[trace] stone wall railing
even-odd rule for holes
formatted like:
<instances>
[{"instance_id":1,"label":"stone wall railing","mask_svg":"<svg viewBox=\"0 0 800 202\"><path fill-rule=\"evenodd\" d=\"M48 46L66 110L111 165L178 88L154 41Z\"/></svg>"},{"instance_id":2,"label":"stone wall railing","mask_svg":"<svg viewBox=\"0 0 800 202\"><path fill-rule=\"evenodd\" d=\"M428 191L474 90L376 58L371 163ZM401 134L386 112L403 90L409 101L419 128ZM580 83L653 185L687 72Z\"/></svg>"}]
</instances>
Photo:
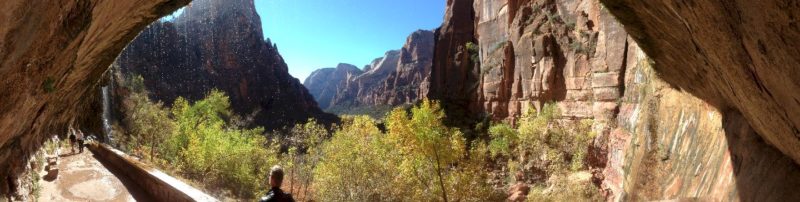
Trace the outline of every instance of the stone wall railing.
<instances>
[{"instance_id":1,"label":"stone wall railing","mask_svg":"<svg viewBox=\"0 0 800 202\"><path fill-rule=\"evenodd\" d=\"M120 151L101 143L93 142L87 143L87 147L94 153L99 160L115 168L118 172L137 184L142 190L146 192L157 201L169 201L173 202L192 201L218 201L217 199L183 182L147 165L140 162Z\"/></svg>"}]
</instances>

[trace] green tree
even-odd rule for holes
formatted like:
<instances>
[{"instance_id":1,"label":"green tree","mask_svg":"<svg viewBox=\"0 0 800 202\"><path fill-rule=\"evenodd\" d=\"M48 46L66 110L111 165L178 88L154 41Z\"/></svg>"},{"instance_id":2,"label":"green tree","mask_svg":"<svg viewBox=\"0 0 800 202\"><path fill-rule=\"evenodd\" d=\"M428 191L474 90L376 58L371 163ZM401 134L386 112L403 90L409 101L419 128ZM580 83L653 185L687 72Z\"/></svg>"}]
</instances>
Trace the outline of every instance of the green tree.
<instances>
[{"instance_id":1,"label":"green tree","mask_svg":"<svg viewBox=\"0 0 800 202\"><path fill-rule=\"evenodd\" d=\"M383 135L372 120L365 116L357 116L343 121L341 129L335 132L330 140L322 145L323 156L314 171L314 180L313 186L316 198L322 201L390 201L394 197L401 197L405 195L393 192L392 180L397 178L396 173L388 163L394 162L383 157L390 157L391 150L383 141Z\"/></svg>"},{"instance_id":2,"label":"green tree","mask_svg":"<svg viewBox=\"0 0 800 202\"><path fill-rule=\"evenodd\" d=\"M232 128L224 119L231 116L229 98L219 90L212 90L205 98L192 104L182 98L178 98L174 103L172 112L175 119L175 129L170 137L165 153L172 154L168 157L171 162L177 162L178 169L191 178L199 180L204 184L214 186L227 187L237 195L251 197L256 193L265 189L265 181L268 171L266 167L277 162L275 148L265 147L266 139L263 135L263 128L247 129Z\"/></svg>"},{"instance_id":3,"label":"green tree","mask_svg":"<svg viewBox=\"0 0 800 202\"><path fill-rule=\"evenodd\" d=\"M148 93L144 88L143 80L141 76L133 76L131 83L142 86L133 88L132 93L123 102L123 109L127 115L124 120L125 123L128 127L129 137L133 140L129 141L134 149L134 154L140 156L149 156L149 161L155 161L159 145L171 131L173 127L173 123L169 117L169 111L165 108L161 102L154 103L149 100Z\"/></svg>"},{"instance_id":4,"label":"green tree","mask_svg":"<svg viewBox=\"0 0 800 202\"><path fill-rule=\"evenodd\" d=\"M411 157L401 164L401 168L410 170L413 175L418 178L421 185L432 192L417 193L423 195L434 193L440 196L442 201L449 201L453 198L448 198L448 191L446 179L450 165L464 157L465 151L465 141L458 130L446 127L442 122L445 116L438 103L425 100L417 107L412 108L410 120L407 116L406 112L402 110L395 110L390 113L388 121L389 137L399 143L409 143L398 149L402 154ZM428 180L423 180L425 173L431 173L434 175Z\"/></svg>"}]
</instances>

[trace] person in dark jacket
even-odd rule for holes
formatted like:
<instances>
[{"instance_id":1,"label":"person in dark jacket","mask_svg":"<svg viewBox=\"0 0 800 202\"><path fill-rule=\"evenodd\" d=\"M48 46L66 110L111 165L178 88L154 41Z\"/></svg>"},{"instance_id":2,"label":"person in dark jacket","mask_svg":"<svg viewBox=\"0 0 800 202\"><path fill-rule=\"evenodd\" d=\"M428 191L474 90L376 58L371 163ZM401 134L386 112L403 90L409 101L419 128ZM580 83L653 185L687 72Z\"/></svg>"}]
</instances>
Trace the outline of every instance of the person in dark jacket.
<instances>
[{"instance_id":1,"label":"person in dark jacket","mask_svg":"<svg viewBox=\"0 0 800 202\"><path fill-rule=\"evenodd\" d=\"M68 131L69 135L70 144L71 154L75 154L75 147L77 142L77 138L74 130L70 127Z\"/></svg>"},{"instance_id":2,"label":"person in dark jacket","mask_svg":"<svg viewBox=\"0 0 800 202\"><path fill-rule=\"evenodd\" d=\"M280 189L284 175L284 173L281 167L276 165L276 166L272 167L271 172L270 170L269 184L271 188L269 192L265 196L261 198L260 202L294 202L292 195L284 192Z\"/></svg>"}]
</instances>

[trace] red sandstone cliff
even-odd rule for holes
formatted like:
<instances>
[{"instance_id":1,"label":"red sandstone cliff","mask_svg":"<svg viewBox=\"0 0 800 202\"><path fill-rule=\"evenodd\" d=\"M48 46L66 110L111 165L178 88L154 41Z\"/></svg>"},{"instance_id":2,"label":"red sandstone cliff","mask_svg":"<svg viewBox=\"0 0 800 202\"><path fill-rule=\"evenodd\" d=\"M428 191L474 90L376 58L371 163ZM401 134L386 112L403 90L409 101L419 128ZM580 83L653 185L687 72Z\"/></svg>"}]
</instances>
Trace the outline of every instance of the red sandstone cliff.
<instances>
[{"instance_id":1,"label":"red sandstone cliff","mask_svg":"<svg viewBox=\"0 0 800 202\"><path fill-rule=\"evenodd\" d=\"M771 0L755 1L666 1L604 0L606 8L593 1L562 0L556 1L487 1L448 0L448 13L443 27L437 33L437 45L431 79L431 94L479 112L486 109L498 112L499 119L515 113L514 101L534 102L551 99L578 102L590 102L592 107L591 113L585 111L588 103L579 106L561 105L575 117L602 119L610 117L599 112L613 112L600 142L608 147L602 184L612 192L610 199L784 200L798 199L797 134L797 105L791 98L796 95L798 54L796 50L800 29L797 25L798 5L790 1ZM102 73L127 43L150 22L188 2L151 0L135 1L72 1L55 8L51 2L9 0L0 2L0 75L5 76L0 88L0 178L11 183L23 169L30 155L50 132L60 132L84 110ZM566 29L589 31L598 38L594 53L571 59L559 57L588 44ZM502 61L502 68L487 69L489 76L483 76L464 47L467 42L479 43L481 62ZM543 9L550 13L547 22L575 19L575 23L534 24L548 32L515 25L524 16L542 16ZM596 95L597 90L612 86L614 80L619 80L620 96ZM581 77L567 71L584 72L584 60L579 57L590 57L592 75ZM579 89L569 89L567 80L571 77L584 82ZM606 10L613 12L626 28L607 20ZM509 41L496 52L488 41ZM575 46L564 48L564 41L578 41ZM2 195L9 191L8 183L2 183ZM577 20L579 15L589 18L585 24ZM632 37L621 37L620 31L628 31ZM516 84L517 78L535 81ZM564 89L559 88L559 77L564 78ZM620 65L618 75L608 73ZM591 78L591 94L585 83ZM618 97L617 101L602 101L609 97ZM612 57L621 49L624 54ZM606 48L606 56L598 56Z\"/></svg>"},{"instance_id":2,"label":"red sandstone cliff","mask_svg":"<svg viewBox=\"0 0 800 202\"><path fill-rule=\"evenodd\" d=\"M474 2L451 0L448 4L445 22L437 34L436 54L431 79L431 96L473 114L489 112L493 119L513 120L528 106L538 107L544 102L556 101L568 119L594 119L598 134L590 160L595 170L595 179L608 194L610 200L655 200L689 198L708 200L771 200L800 198L793 188L799 186L800 170L792 160L798 154L790 117L796 104L791 99L791 78L798 78L790 68L798 64L792 44L784 40L797 37L798 29L790 22L798 9L786 9L797 5L778 5L776 1L738 3L659 3L607 0L609 7L625 26L619 23L598 1L592 0L478 0ZM470 51L461 47L473 37L478 47L479 65L465 65L464 61L470 61ZM772 19L776 26L751 29L735 23L742 18L753 27L767 26ZM769 19L757 9L767 9L781 15ZM731 14L717 17L716 13Z\"/></svg>"}]
</instances>

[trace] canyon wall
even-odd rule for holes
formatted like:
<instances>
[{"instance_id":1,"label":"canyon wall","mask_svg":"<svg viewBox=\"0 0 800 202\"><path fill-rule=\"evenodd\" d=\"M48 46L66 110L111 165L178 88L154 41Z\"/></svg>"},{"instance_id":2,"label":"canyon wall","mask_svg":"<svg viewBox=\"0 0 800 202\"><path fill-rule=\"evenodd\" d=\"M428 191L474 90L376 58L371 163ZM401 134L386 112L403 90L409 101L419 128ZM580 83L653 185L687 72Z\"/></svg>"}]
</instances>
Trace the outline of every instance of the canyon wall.
<instances>
[{"instance_id":1,"label":"canyon wall","mask_svg":"<svg viewBox=\"0 0 800 202\"><path fill-rule=\"evenodd\" d=\"M700 199L705 200L797 200L799 146L797 124L800 104L797 100L798 70L800 28L797 23L799 3L779 0L749 1L661 1L603 0L605 7L592 0L448 0L444 25L436 33L429 96L478 114L489 110L495 119L511 119L529 104L535 107L546 101L559 101L569 118L594 118L601 135L596 141L592 157L601 173L597 178L612 200ZM7 0L0 2L0 73L5 78L0 84L0 168L0 195L13 192L29 159L48 135L65 131L67 126L84 116L98 116L84 113L97 91L98 80L117 55L147 24L189 2L181 0L101 1L68 1L58 6L46 1ZM608 11L614 14L624 27L611 19Z\"/></svg>"},{"instance_id":2,"label":"canyon wall","mask_svg":"<svg viewBox=\"0 0 800 202\"><path fill-rule=\"evenodd\" d=\"M276 129L304 121L311 117L327 123L334 121L335 116L323 113L318 107L317 103L300 82L289 74L287 65L281 56L276 45L264 40L260 18L256 11L253 0L222 1L218 0L195 0L178 16L171 20L157 22L151 25L126 47L114 64L125 75L141 75L144 79L144 84L151 94L151 98L162 101L169 105L179 96L192 101L201 99L214 88L224 91L230 98L232 108L238 115L251 116L255 124L270 129Z\"/></svg>"},{"instance_id":3,"label":"canyon wall","mask_svg":"<svg viewBox=\"0 0 800 202\"><path fill-rule=\"evenodd\" d=\"M567 119L595 119L594 130L600 135L596 140L588 160L595 176L595 181L607 194L609 200L654 200L677 199L726 200L764 200L797 199L796 189L800 169L792 160L760 137L760 131L749 125L748 112L742 113L721 101L727 99L711 92L695 98L697 91L684 89L691 83L703 83L695 88L725 88L705 82L704 77L695 75L676 80L661 79L662 68L685 74L711 74L708 70L681 63L702 54L694 54L683 59L661 54L666 65L656 57L650 60L649 43L640 48L637 34L628 35L629 27L624 27L596 0L567 0L547 1L525 0L450 0L448 6L445 22L437 33L436 52L432 71L430 95L471 114L489 112L491 119L512 121L529 107L541 107L543 102L558 102ZM639 29L636 18L631 18L635 31L662 34L648 37L655 43L675 49L694 45L673 46L657 40L667 34L652 19L653 26ZM618 10L634 17L649 16L653 13L627 11L633 8L619 4ZM739 74L741 82L758 83L757 77ZM760 118L773 119L788 116L780 109L773 112L778 116ZM719 50L742 49L742 47L724 46ZM477 44L479 50L472 52L469 43ZM685 25L670 25L683 32ZM630 4L649 7L644 1ZM773 52L783 52L794 49L785 47ZM769 124L784 124L778 129L792 125L778 122ZM691 43L690 38L675 44ZM464 64L478 59L480 64ZM734 90L745 96L745 89ZM732 95L732 99L751 99ZM678 5L682 8L701 5ZM794 61L782 57L784 63ZM706 41L709 50L713 41ZM472 12L466 11L467 6L472 6ZM671 16L660 12L659 17ZM782 77L767 77L778 80Z\"/></svg>"},{"instance_id":4,"label":"canyon wall","mask_svg":"<svg viewBox=\"0 0 800 202\"><path fill-rule=\"evenodd\" d=\"M476 55L479 51L474 47L477 42L475 30L475 12L473 8L473 0L447 0L445 14L442 25L435 32L434 60L429 79L429 91L427 97L441 102L446 110L448 117L459 117L465 119L475 119L483 113L478 97L480 83L478 66L479 60Z\"/></svg>"},{"instance_id":5,"label":"canyon wall","mask_svg":"<svg viewBox=\"0 0 800 202\"><path fill-rule=\"evenodd\" d=\"M374 60L361 71L349 64L341 64L335 68L323 68L312 73L306 80L304 84L316 98L322 108L330 110L368 106L394 106L412 103L425 96L428 90L427 81L430 74L433 59L434 33L426 30L418 30L411 34L407 39L402 49L387 51L383 57Z\"/></svg>"},{"instance_id":6,"label":"canyon wall","mask_svg":"<svg viewBox=\"0 0 800 202\"><path fill-rule=\"evenodd\" d=\"M800 96L796 89L800 86L800 49L800 25L797 20L800 15L800 2L780 0L746 1L741 0L729 1L675 2L670 1L652 2L629 0L602 0L610 12L614 14L630 34L656 63L656 70L665 81L708 102L720 109L737 112L770 144L800 164Z\"/></svg>"},{"instance_id":7,"label":"canyon wall","mask_svg":"<svg viewBox=\"0 0 800 202\"><path fill-rule=\"evenodd\" d=\"M610 191L609 198L615 200L648 200L683 199L714 201L742 200L747 201L778 201L799 198L800 194L794 190L800 186L800 168L775 148L765 143L737 112L723 111L689 93L674 88L659 77L654 67L654 62L648 59L636 43L631 43L628 54L629 64L625 76L625 87L615 128L605 137L607 142L607 159L603 174L602 187Z\"/></svg>"},{"instance_id":8,"label":"canyon wall","mask_svg":"<svg viewBox=\"0 0 800 202\"><path fill-rule=\"evenodd\" d=\"M91 0L54 2L39 0L5 0L0 3L0 73L5 78L0 84L0 102L0 177L3 181L0 185L0 195L7 195L15 190L20 183L17 177L24 169L31 156L51 134L64 133L69 125L78 125L82 117L96 117L100 115L85 113L91 111L88 106L99 93L97 86L98 80L119 53L142 29L155 20L187 4L190 0L125 0L105 1Z\"/></svg>"}]
</instances>

